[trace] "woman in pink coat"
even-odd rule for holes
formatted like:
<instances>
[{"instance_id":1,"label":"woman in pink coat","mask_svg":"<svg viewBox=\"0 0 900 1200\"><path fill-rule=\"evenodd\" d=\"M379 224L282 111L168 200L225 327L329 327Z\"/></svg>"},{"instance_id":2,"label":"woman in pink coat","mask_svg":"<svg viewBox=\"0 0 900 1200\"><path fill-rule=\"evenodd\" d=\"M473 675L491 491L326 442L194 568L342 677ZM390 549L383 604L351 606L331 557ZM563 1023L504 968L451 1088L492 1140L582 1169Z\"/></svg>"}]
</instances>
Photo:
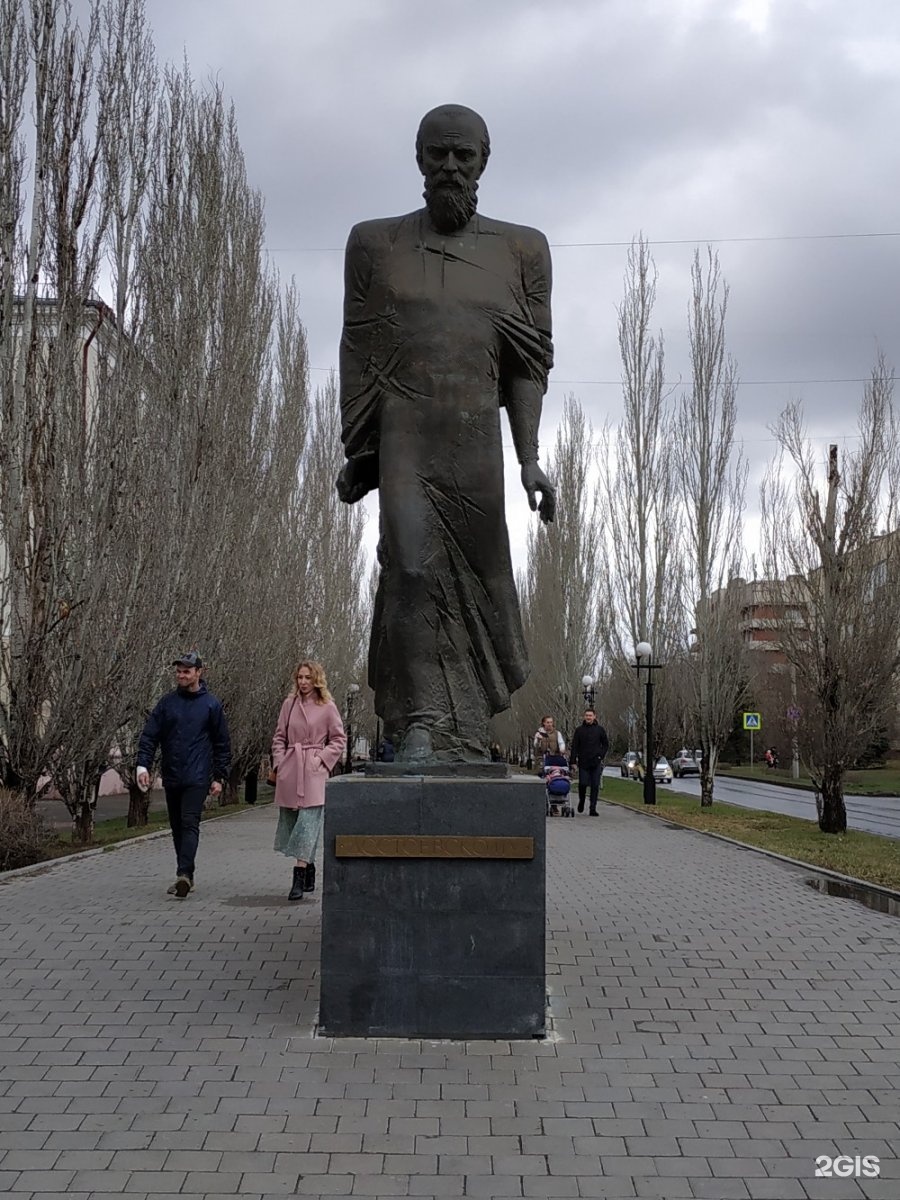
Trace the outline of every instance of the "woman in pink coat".
<instances>
[{"instance_id":1,"label":"woman in pink coat","mask_svg":"<svg viewBox=\"0 0 900 1200\"><path fill-rule=\"evenodd\" d=\"M332 769L341 758L346 746L346 736L340 714L329 693L323 668L319 663L304 661L296 667L293 692L283 702L272 744L272 765L277 771L275 800L279 818L273 848L296 860L289 900L300 900L304 892L313 890L315 883L314 859L321 834L326 782Z\"/></svg>"}]
</instances>

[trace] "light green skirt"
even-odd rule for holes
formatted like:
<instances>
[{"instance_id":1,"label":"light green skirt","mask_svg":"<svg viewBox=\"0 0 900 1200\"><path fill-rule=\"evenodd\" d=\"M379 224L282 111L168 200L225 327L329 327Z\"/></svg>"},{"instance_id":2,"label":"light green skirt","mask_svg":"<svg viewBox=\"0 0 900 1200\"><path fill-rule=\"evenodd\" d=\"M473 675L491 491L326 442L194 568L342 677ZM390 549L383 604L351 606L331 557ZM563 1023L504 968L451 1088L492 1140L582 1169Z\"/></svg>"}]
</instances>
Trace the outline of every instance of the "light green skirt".
<instances>
[{"instance_id":1,"label":"light green skirt","mask_svg":"<svg viewBox=\"0 0 900 1200\"><path fill-rule=\"evenodd\" d=\"M273 848L289 857L308 862L314 861L322 829L324 806L318 806L295 809L279 808L277 825Z\"/></svg>"}]
</instances>

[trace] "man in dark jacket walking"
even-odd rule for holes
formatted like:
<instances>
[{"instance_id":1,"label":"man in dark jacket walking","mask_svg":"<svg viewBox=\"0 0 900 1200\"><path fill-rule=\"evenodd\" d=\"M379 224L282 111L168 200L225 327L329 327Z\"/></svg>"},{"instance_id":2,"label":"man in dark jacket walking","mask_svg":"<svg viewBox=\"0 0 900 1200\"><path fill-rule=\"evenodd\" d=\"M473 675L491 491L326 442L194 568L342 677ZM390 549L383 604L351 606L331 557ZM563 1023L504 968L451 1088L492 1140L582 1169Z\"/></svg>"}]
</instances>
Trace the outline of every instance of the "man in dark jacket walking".
<instances>
[{"instance_id":1,"label":"man in dark jacket walking","mask_svg":"<svg viewBox=\"0 0 900 1200\"><path fill-rule=\"evenodd\" d=\"M201 676L203 664L198 653L190 652L175 660L176 688L161 698L149 716L140 737L137 761L137 783L144 790L148 789L157 748L161 746L161 773L177 860L177 878L167 891L183 900L192 889L202 807L207 794L219 795L230 768L230 742L227 724L221 702L209 692Z\"/></svg>"},{"instance_id":2,"label":"man in dark jacket walking","mask_svg":"<svg viewBox=\"0 0 900 1200\"><path fill-rule=\"evenodd\" d=\"M583 722L576 730L571 743L570 762L572 767L577 765L579 769L578 788L579 792L578 813L584 812L586 792L590 787L589 815L597 816L597 806L604 760L608 751L609 745L607 732L599 723L592 707L584 711Z\"/></svg>"}]
</instances>

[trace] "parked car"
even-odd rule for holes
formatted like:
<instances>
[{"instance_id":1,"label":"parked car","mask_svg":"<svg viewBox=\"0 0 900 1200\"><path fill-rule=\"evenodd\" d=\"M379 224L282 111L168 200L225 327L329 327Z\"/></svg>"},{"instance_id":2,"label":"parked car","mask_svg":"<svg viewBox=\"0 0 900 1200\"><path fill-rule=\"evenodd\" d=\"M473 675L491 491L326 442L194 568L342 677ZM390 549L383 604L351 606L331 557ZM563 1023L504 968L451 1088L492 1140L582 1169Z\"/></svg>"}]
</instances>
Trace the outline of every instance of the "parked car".
<instances>
[{"instance_id":1,"label":"parked car","mask_svg":"<svg viewBox=\"0 0 900 1200\"><path fill-rule=\"evenodd\" d=\"M672 759L671 766L674 777L679 778L686 775L695 774L700 775L701 754L683 749Z\"/></svg>"},{"instance_id":2,"label":"parked car","mask_svg":"<svg viewBox=\"0 0 900 1200\"><path fill-rule=\"evenodd\" d=\"M654 766L653 775L657 783L671 783L673 778L673 770L667 758L659 756Z\"/></svg>"},{"instance_id":3,"label":"parked car","mask_svg":"<svg viewBox=\"0 0 900 1200\"><path fill-rule=\"evenodd\" d=\"M620 764L620 771L622 778L629 778L634 779L638 777L640 761L640 756L635 752L629 751L624 754Z\"/></svg>"}]
</instances>

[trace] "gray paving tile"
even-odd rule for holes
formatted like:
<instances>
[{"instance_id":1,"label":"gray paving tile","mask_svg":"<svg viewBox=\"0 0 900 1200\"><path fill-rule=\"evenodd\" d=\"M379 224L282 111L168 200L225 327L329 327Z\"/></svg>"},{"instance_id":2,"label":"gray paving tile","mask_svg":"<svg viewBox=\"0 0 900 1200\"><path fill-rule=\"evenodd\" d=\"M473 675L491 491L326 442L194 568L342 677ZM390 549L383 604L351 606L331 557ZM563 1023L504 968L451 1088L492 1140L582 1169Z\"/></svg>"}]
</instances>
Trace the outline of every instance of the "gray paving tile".
<instances>
[{"instance_id":1,"label":"gray paving tile","mask_svg":"<svg viewBox=\"0 0 900 1200\"><path fill-rule=\"evenodd\" d=\"M324 1174L319 1175L311 1174L299 1179L295 1190L297 1195L320 1196L348 1196L352 1194L354 1179L353 1175L340 1175ZM267 1195L267 1200L271 1197L284 1193L272 1193Z\"/></svg>"},{"instance_id":2,"label":"gray paving tile","mask_svg":"<svg viewBox=\"0 0 900 1200\"><path fill-rule=\"evenodd\" d=\"M169 847L162 838L5 883L0 930L0 1184L12 1196L142 1197L330 1195L474 1195L655 1197L724 1200L835 1200L834 1181L812 1179L815 1153L895 1153L900 1127L890 1116L899 1090L900 936L896 920L811 892L793 869L700 837L680 834L612 808L600 822L548 826L548 974L557 1041L452 1043L314 1038L319 907L259 909L234 903L271 871L270 812L251 812L205 829L200 858L209 865L209 882L184 905L174 906L163 895L171 870ZM846 1194L895 1200L897 1183L886 1166L882 1180L847 1182Z\"/></svg>"}]
</instances>

